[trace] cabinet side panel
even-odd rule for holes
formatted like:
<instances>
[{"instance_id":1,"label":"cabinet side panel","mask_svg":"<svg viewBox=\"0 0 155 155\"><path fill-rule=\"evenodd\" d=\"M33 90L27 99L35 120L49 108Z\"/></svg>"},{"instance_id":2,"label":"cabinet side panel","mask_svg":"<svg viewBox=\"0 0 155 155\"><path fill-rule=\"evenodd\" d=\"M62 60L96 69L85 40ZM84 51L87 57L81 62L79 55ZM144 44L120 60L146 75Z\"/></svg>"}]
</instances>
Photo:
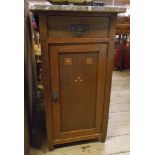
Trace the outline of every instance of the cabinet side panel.
<instances>
[{"instance_id":1,"label":"cabinet side panel","mask_svg":"<svg viewBox=\"0 0 155 155\"><path fill-rule=\"evenodd\" d=\"M116 30L115 32L116 26L117 15L115 14L111 16L110 25L110 38L109 38L110 40L108 49L107 62L106 76L105 91L105 95L103 111L102 124L102 139L101 137L102 142L104 142L106 138L107 132L108 119L109 113L110 97L111 91L112 75L113 64L114 54L114 50L115 36Z\"/></svg>"},{"instance_id":2,"label":"cabinet side panel","mask_svg":"<svg viewBox=\"0 0 155 155\"><path fill-rule=\"evenodd\" d=\"M47 16L45 15L40 14L39 17L39 28L40 32L41 46L42 55L43 67L43 82L44 88L45 106L45 111L46 123L47 135L47 139L49 150L52 150L53 148L53 137L52 120L52 115L51 98L50 84L49 67L49 58L48 51L47 34Z\"/></svg>"}]
</instances>

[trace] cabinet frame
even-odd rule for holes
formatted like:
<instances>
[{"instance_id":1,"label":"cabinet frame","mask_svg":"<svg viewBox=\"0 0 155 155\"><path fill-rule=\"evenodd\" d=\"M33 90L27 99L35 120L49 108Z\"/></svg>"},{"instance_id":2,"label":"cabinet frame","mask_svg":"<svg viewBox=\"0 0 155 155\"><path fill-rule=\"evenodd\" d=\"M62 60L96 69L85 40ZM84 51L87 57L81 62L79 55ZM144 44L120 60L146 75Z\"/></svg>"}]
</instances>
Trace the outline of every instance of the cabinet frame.
<instances>
[{"instance_id":1,"label":"cabinet frame","mask_svg":"<svg viewBox=\"0 0 155 155\"><path fill-rule=\"evenodd\" d=\"M54 146L56 143L54 145L53 132L52 113L51 96L50 79L49 75L50 71L49 66L50 66L49 61L49 54L48 50L49 44L54 44L73 43L108 43L107 62L105 85L104 100L103 108L102 125L102 130L100 135L92 135L89 137L85 137L85 139L99 138L102 142L105 142L106 137L107 133L108 115L109 111L110 97L111 88L112 74L113 63L114 53L115 30L116 26L117 13L109 13L111 14L100 12L96 13L90 12L91 13L84 12L86 13L78 12L46 12L48 13L43 12L39 12L39 26L41 41L41 45L43 64L43 81L44 87L45 107L46 122L47 136L47 141L49 150L53 150ZM76 16L98 16L103 17L101 16L106 16L110 17L110 27L109 38L88 38L60 39L52 39L48 38L47 27L47 16L49 15L56 15L71 16L69 15ZM81 138L77 139L74 140L81 140ZM66 141L69 142L71 141Z\"/></svg>"}]
</instances>

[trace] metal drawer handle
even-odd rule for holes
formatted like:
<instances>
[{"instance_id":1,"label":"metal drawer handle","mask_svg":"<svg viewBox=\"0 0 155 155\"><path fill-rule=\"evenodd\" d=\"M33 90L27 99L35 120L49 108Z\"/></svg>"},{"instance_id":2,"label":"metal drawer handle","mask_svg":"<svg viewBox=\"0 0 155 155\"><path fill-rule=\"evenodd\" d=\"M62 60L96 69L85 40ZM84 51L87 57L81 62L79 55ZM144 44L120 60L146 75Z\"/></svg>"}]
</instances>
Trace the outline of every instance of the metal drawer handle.
<instances>
[{"instance_id":1,"label":"metal drawer handle","mask_svg":"<svg viewBox=\"0 0 155 155\"><path fill-rule=\"evenodd\" d=\"M89 25L85 24L72 24L71 27L71 32L75 32L73 33L78 37L80 37L85 33L89 31Z\"/></svg>"}]
</instances>

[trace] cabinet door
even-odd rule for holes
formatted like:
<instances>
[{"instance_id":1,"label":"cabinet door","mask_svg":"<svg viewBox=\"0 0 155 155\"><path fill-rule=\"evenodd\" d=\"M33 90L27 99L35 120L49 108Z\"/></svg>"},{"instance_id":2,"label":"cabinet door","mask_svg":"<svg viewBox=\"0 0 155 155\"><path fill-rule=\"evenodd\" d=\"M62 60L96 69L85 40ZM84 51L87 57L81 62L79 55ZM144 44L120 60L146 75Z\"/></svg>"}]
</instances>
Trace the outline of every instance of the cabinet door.
<instances>
[{"instance_id":1,"label":"cabinet door","mask_svg":"<svg viewBox=\"0 0 155 155\"><path fill-rule=\"evenodd\" d=\"M50 66L52 101L53 118L54 143L57 144L64 140L63 143L70 139L82 139L82 137L96 136L100 136L101 130L102 112L103 108L104 90L105 81L106 65L106 60L107 44L87 44L85 45L75 45L51 46L49 47L50 57Z\"/></svg>"}]
</instances>

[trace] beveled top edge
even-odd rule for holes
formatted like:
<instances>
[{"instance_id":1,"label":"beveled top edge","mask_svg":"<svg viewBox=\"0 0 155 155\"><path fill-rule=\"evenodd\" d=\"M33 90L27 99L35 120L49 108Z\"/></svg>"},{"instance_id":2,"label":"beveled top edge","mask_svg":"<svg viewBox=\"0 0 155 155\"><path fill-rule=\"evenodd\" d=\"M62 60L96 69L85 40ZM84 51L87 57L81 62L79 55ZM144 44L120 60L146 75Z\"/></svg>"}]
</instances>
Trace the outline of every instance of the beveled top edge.
<instances>
[{"instance_id":1,"label":"beveled top edge","mask_svg":"<svg viewBox=\"0 0 155 155\"><path fill-rule=\"evenodd\" d=\"M42 11L42 12L53 11L65 11L86 12L97 12L114 13L124 13L126 10L126 8L121 6L115 6L109 5L101 7L97 6L85 6L69 5L53 5L47 2L41 3L36 3L32 2L34 3L29 2L29 10L33 12L37 12Z\"/></svg>"}]
</instances>

